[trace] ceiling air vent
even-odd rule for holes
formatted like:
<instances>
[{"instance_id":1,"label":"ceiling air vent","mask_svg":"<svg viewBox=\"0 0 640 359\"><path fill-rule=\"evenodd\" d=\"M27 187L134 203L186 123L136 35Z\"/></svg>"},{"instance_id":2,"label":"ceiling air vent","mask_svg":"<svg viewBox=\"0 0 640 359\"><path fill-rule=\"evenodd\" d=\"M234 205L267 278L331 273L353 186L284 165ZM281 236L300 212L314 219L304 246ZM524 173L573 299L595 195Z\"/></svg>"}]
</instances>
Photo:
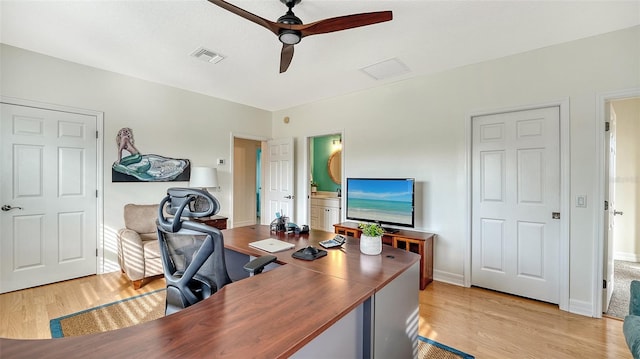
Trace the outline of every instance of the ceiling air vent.
<instances>
[{"instance_id":1,"label":"ceiling air vent","mask_svg":"<svg viewBox=\"0 0 640 359\"><path fill-rule=\"evenodd\" d=\"M225 58L223 55L219 54L207 49L200 47L193 52L192 51L191 56L195 57L203 61L211 63L216 64L221 61Z\"/></svg>"},{"instance_id":2,"label":"ceiling air vent","mask_svg":"<svg viewBox=\"0 0 640 359\"><path fill-rule=\"evenodd\" d=\"M361 70L368 75L377 80L382 80L397 76L411 72L409 68L397 58L393 58L388 60L362 68Z\"/></svg>"}]
</instances>

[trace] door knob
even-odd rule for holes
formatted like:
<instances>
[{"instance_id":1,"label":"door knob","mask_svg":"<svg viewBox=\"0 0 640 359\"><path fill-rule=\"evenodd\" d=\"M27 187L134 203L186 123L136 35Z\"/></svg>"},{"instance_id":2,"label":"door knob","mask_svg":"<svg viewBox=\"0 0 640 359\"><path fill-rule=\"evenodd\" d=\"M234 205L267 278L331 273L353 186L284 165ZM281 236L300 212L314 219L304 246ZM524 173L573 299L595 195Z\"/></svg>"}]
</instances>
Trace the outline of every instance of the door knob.
<instances>
[{"instance_id":1,"label":"door knob","mask_svg":"<svg viewBox=\"0 0 640 359\"><path fill-rule=\"evenodd\" d=\"M288 195L288 196L283 197L286 199L293 199L296 197L292 195Z\"/></svg>"},{"instance_id":2,"label":"door knob","mask_svg":"<svg viewBox=\"0 0 640 359\"><path fill-rule=\"evenodd\" d=\"M623 212L621 211L614 210L613 214L616 215L623 215Z\"/></svg>"},{"instance_id":3,"label":"door knob","mask_svg":"<svg viewBox=\"0 0 640 359\"><path fill-rule=\"evenodd\" d=\"M3 211L9 211L13 209L18 209L22 210L24 208L20 207L13 207L9 205L3 205L0 209Z\"/></svg>"}]
</instances>

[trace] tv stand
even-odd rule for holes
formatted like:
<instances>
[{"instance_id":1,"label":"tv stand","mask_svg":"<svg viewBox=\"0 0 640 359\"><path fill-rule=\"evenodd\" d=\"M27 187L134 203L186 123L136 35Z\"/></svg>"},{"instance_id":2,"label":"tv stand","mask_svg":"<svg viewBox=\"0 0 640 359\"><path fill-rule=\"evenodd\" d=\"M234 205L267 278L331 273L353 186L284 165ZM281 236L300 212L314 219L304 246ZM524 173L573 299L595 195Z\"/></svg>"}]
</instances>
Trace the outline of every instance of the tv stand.
<instances>
[{"instance_id":1,"label":"tv stand","mask_svg":"<svg viewBox=\"0 0 640 359\"><path fill-rule=\"evenodd\" d=\"M399 229L386 227L382 227L386 234L387 233L393 234L399 232Z\"/></svg>"},{"instance_id":2,"label":"tv stand","mask_svg":"<svg viewBox=\"0 0 640 359\"><path fill-rule=\"evenodd\" d=\"M421 255L420 264L420 278L419 287L422 291L433 279L433 242L436 234L431 233L400 229L390 229L395 232L386 232L386 228L382 238L383 244L385 244ZM353 222L343 222L334 225L334 233L359 238L362 232L357 223Z\"/></svg>"}]
</instances>

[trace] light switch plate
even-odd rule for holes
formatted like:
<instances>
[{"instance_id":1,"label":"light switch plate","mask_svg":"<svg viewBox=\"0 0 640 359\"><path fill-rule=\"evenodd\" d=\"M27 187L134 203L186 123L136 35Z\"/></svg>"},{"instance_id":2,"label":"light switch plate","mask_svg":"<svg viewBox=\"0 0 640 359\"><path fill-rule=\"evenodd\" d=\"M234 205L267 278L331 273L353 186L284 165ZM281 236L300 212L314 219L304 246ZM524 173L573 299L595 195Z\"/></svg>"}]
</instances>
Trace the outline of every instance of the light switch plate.
<instances>
[{"instance_id":1,"label":"light switch plate","mask_svg":"<svg viewBox=\"0 0 640 359\"><path fill-rule=\"evenodd\" d=\"M576 195L575 206L581 208L586 208L587 206L587 196L585 195Z\"/></svg>"}]
</instances>

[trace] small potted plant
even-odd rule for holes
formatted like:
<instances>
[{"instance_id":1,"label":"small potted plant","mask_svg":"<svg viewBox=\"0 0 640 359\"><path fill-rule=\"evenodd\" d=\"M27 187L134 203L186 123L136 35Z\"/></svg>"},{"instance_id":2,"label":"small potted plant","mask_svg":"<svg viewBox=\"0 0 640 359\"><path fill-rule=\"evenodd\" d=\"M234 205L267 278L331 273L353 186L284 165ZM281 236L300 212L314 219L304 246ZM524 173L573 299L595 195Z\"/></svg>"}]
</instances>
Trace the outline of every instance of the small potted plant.
<instances>
[{"instance_id":1,"label":"small potted plant","mask_svg":"<svg viewBox=\"0 0 640 359\"><path fill-rule=\"evenodd\" d=\"M379 224L375 223L362 223L358 225L362 232L360 239L360 249L363 254L372 255L377 255L381 253L382 249L382 235L384 234L384 230Z\"/></svg>"}]
</instances>

